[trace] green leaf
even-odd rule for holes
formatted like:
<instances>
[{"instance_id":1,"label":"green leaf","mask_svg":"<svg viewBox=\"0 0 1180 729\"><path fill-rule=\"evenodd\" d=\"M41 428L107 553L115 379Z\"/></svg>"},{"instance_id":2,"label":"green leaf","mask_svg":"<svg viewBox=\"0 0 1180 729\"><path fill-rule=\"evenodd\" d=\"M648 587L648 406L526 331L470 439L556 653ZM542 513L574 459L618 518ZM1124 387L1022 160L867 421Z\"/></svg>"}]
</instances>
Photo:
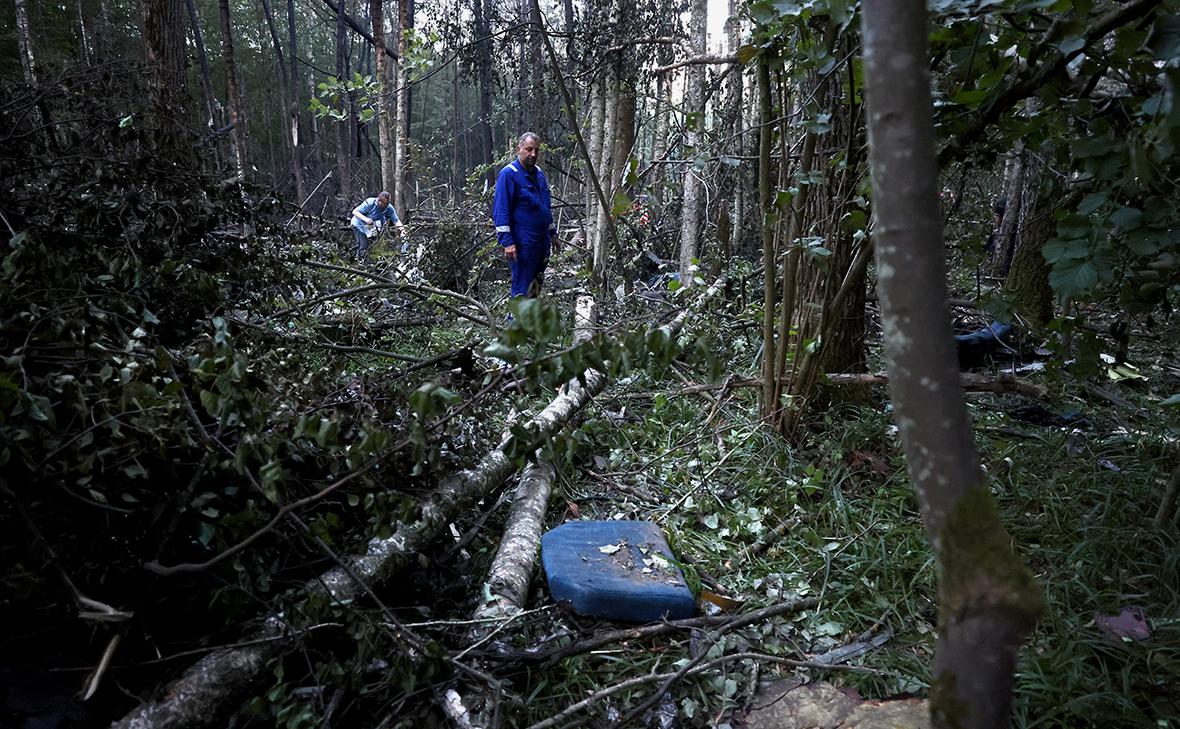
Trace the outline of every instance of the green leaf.
<instances>
[{"instance_id":1,"label":"green leaf","mask_svg":"<svg viewBox=\"0 0 1180 729\"><path fill-rule=\"evenodd\" d=\"M745 65L758 56L758 50L755 46L747 44L740 47L736 54L739 65Z\"/></svg>"},{"instance_id":2,"label":"green leaf","mask_svg":"<svg viewBox=\"0 0 1180 729\"><path fill-rule=\"evenodd\" d=\"M1063 260L1055 263L1050 273L1050 283L1054 290L1063 298L1074 297L1089 290L1098 283L1099 277L1098 272L1094 264L1088 261Z\"/></svg>"},{"instance_id":3,"label":"green leaf","mask_svg":"<svg viewBox=\"0 0 1180 729\"><path fill-rule=\"evenodd\" d=\"M1110 216L1110 222L1121 230L1128 230L1137 227L1142 217L1142 213L1138 208L1122 207Z\"/></svg>"},{"instance_id":4,"label":"green leaf","mask_svg":"<svg viewBox=\"0 0 1180 729\"><path fill-rule=\"evenodd\" d=\"M1078 205L1077 212L1082 215L1089 215L1099 208L1106 202L1109 197L1108 193L1102 192L1087 194Z\"/></svg>"}]
</instances>

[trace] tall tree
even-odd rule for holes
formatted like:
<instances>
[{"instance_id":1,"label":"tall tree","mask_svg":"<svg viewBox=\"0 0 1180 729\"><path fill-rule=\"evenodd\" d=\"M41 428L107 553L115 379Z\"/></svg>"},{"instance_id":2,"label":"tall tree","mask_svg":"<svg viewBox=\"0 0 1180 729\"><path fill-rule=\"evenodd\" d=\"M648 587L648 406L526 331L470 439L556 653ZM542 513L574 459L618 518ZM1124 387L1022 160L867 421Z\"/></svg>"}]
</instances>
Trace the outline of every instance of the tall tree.
<instances>
[{"instance_id":1,"label":"tall tree","mask_svg":"<svg viewBox=\"0 0 1180 729\"><path fill-rule=\"evenodd\" d=\"M243 183L247 177L247 158L245 124L245 119L238 80L232 31L232 22L228 0L218 0L223 46L223 57L225 66L229 116L234 152L235 166L238 180ZM179 0L161 0L168 3L179 6ZM177 28L184 27L177 22Z\"/></svg>"},{"instance_id":2,"label":"tall tree","mask_svg":"<svg viewBox=\"0 0 1180 729\"><path fill-rule=\"evenodd\" d=\"M203 97L205 101L206 121L206 126L211 132L217 129L219 103L216 98L212 83L210 68L199 17L194 0L185 0L194 47L197 57Z\"/></svg>"},{"instance_id":3,"label":"tall tree","mask_svg":"<svg viewBox=\"0 0 1180 729\"><path fill-rule=\"evenodd\" d=\"M478 123L480 146L478 158L481 164L491 165L494 157L494 148L492 126L492 57L493 47L485 7L490 6L491 0L473 0L473 16L476 36L475 45L478 77L479 111ZM489 168L485 177L489 182L494 181L497 171Z\"/></svg>"},{"instance_id":4,"label":"tall tree","mask_svg":"<svg viewBox=\"0 0 1180 729\"><path fill-rule=\"evenodd\" d=\"M32 43L26 4L26 0L15 0L15 5L18 45L21 65L26 83L35 86L37 82L35 58Z\"/></svg>"},{"instance_id":5,"label":"tall tree","mask_svg":"<svg viewBox=\"0 0 1180 729\"><path fill-rule=\"evenodd\" d=\"M289 113L289 130L292 154L292 168L298 200L301 204L306 198L304 176L304 158L300 128L300 97L301 75L297 52L297 39L294 0L287 0L287 9L289 44L289 76L288 91Z\"/></svg>"},{"instance_id":6,"label":"tall tree","mask_svg":"<svg viewBox=\"0 0 1180 729\"><path fill-rule=\"evenodd\" d=\"M161 148L173 148L179 141L183 127L185 101L187 94L185 63L184 22L184 0L144 0L144 32L151 97L149 103L152 113L151 126L157 131L156 144Z\"/></svg>"},{"instance_id":7,"label":"tall tree","mask_svg":"<svg viewBox=\"0 0 1180 729\"><path fill-rule=\"evenodd\" d=\"M390 103L390 81L385 54L386 46L385 22L383 8L383 0L369 0L369 5L376 64L376 74L380 90L377 99L381 188L393 194L395 186L394 164L395 156L395 144L393 136Z\"/></svg>"},{"instance_id":8,"label":"tall tree","mask_svg":"<svg viewBox=\"0 0 1180 729\"><path fill-rule=\"evenodd\" d=\"M336 124L337 190L343 205L349 205L348 200L351 196L351 171L350 166L352 151L354 146L355 122L352 111L352 92L348 91L348 99L341 99L344 115ZM349 65L349 39L346 20L347 10L347 0L338 0L336 30L336 78L342 81L348 81L351 76Z\"/></svg>"},{"instance_id":9,"label":"tall tree","mask_svg":"<svg viewBox=\"0 0 1180 729\"><path fill-rule=\"evenodd\" d=\"M910 477L914 483L940 573L940 623L931 690L931 711L933 726L978 729L1008 726L1015 661L1020 645L1039 615L1040 597L1030 575L1012 548L980 469L965 406L946 307L944 253L938 203L925 2L921 0L869 0L864 4L865 62L878 281L891 392Z\"/></svg>"},{"instance_id":10,"label":"tall tree","mask_svg":"<svg viewBox=\"0 0 1180 729\"><path fill-rule=\"evenodd\" d=\"M700 234L702 184L695 164L685 165L681 219L679 263L681 285L691 286L694 280L690 272L693 259L698 258L698 245ZM700 142L705 121L704 107L704 66L691 64L686 71L684 106L687 118L685 141L687 156L695 157ZM689 37L693 55L699 57L706 53L708 0L692 0Z\"/></svg>"},{"instance_id":11,"label":"tall tree","mask_svg":"<svg viewBox=\"0 0 1180 729\"><path fill-rule=\"evenodd\" d=\"M399 59L396 65L397 69L396 80L397 108L395 125L396 131L394 190L392 190L394 206L399 215L405 215L407 200L406 182L408 174L408 142L410 127L410 93L407 58L407 38L413 27L412 12L413 8L411 0L398 0L397 44Z\"/></svg>"}]
</instances>

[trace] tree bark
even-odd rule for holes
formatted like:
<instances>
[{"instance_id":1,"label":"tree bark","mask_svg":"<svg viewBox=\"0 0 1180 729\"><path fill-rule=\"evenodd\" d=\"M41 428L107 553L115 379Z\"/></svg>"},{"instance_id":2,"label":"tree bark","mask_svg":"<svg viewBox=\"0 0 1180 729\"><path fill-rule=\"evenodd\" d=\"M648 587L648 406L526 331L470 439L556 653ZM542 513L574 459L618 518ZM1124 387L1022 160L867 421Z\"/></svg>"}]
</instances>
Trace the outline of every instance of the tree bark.
<instances>
[{"instance_id":1,"label":"tree bark","mask_svg":"<svg viewBox=\"0 0 1180 729\"><path fill-rule=\"evenodd\" d=\"M614 158L616 130L619 108L619 81L615 68L610 68L603 80L604 115L601 142L597 164L597 170L602 181L608 205L612 208L615 194ZM595 281L604 282L607 262L609 260L608 227L613 225L611 210L599 205L597 212L597 220L594 228L593 251L593 270Z\"/></svg>"},{"instance_id":2,"label":"tree bark","mask_svg":"<svg viewBox=\"0 0 1180 729\"><path fill-rule=\"evenodd\" d=\"M37 85L36 65L30 30L26 0L15 0L15 5L18 48L22 70L26 83L33 87Z\"/></svg>"},{"instance_id":3,"label":"tree bark","mask_svg":"<svg viewBox=\"0 0 1180 729\"><path fill-rule=\"evenodd\" d=\"M287 11L289 38L289 92L288 97L290 106L288 122L292 155L292 168L298 201L306 201L307 196L305 187L303 146L300 131L300 111L301 107L300 92L302 74L299 70L297 37L294 0L287 0Z\"/></svg>"},{"instance_id":4,"label":"tree bark","mask_svg":"<svg viewBox=\"0 0 1180 729\"><path fill-rule=\"evenodd\" d=\"M865 63L870 157L876 221L875 231L878 281L891 392L910 477L915 486L929 536L940 570L940 626L930 693L932 724L940 728L979 729L1008 726L1015 661L1021 643L1034 624L1042 605L1031 575L1014 551L983 478L969 424L946 307L944 254L936 184L938 180L929 73L926 6L922 0L871 0L864 5Z\"/></svg>"},{"instance_id":5,"label":"tree bark","mask_svg":"<svg viewBox=\"0 0 1180 729\"><path fill-rule=\"evenodd\" d=\"M221 128L218 124L218 109L220 105L216 98L212 85L210 68L199 17L194 0L185 0L191 30L199 67L199 72L206 109L206 128L211 132Z\"/></svg>"},{"instance_id":6,"label":"tree bark","mask_svg":"<svg viewBox=\"0 0 1180 729\"><path fill-rule=\"evenodd\" d=\"M385 53L386 45L386 37L384 25L383 0L369 0L370 14L373 30L377 78L380 90L378 96L377 110L379 143L381 189L394 194L396 185L395 168L395 143L391 126L390 94L390 80Z\"/></svg>"},{"instance_id":7,"label":"tree bark","mask_svg":"<svg viewBox=\"0 0 1180 729\"><path fill-rule=\"evenodd\" d=\"M494 158L494 148L492 126L492 105L491 101L492 85L492 54L493 50L488 21L485 14L484 3L492 0L473 0L473 10L476 40L476 62L478 74L479 96L479 123L480 139L479 160L481 164L488 166L485 176L489 184L495 181L498 171L490 168Z\"/></svg>"},{"instance_id":8,"label":"tree bark","mask_svg":"<svg viewBox=\"0 0 1180 729\"><path fill-rule=\"evenodd\" d=\"M695 276L690 270L699 254L698 246L700 233L701 205L701 181L693 163L685 167L681 217L679 264L681 286L693 286ZM705 120L704 105L704 68L695 64L686 73L685 96L685 108L688 119L686 126L686 156L695 157L698 152ZM708 0L692 0L689 36L693 53L699 57L706 52Z\"/></svg>"},{"instance_id":9,"label":"tree bark","mask_svg":"<svg viewBox=\"0 0 1180 729\"><path fill-rule=\"evenodd\" d=\"M759 96L759 146L758 169L759 203L762 222L761 226L764 290L762 371L763 385L760 401L762 418L767 418L778 408L775 399L776 384L775 305L775 258L774 233L776 225L776 216L772 206L771 158L772 137L771 96L769 61L765 54L759 54L757 66L757 84Z\"/></svg>"},{"instance_id":10,"label":"tree bark","mask_svg":"<svg viewBox=\"0 0 1180 729\"><path fill-rule=\"evenodd\" d=\"M232 24L228 0L218 0L219 11L223 41L223 56L226 74L226 84L229 112L229 122L232 126L231 137L233 143L236 174L238 182L245 182L247 178L247 158L245 126L245 118L238 81L232 32ZM164 0L171 4L179 4L173 0Z\"/></svg>"},{"instance_id":11,"label":"tree bark","mask_svg":"<svg viewBox=\"0 0 1180 729\"><path fill-rule=\"evenodd\" d=\"M152 112L151 127L156 130L155 145L158 150L173 152L178 148L183 131L182 120L186 118L185 109L186 86L184 28L184 7L181 0L147 0L144 4L144 35L146 43L146 58L150 76L151 99L149 106Z\"/></svg>"},{"instance_id":12,"label":"tree bark","mask_svg":"<svg viewBox=\"0 0 1180 729\"><path fill-rule=\"evenodd\" d=\"M411 5L410 0L398 0L398 15L397 32L398 52L400 59L396 65L397 107L395 122L396 136L393 200L398 215L404 218L406 214L407 198L406 184L408 175L407 145L410 121L410 94L406 56L406 35L412 26Z\"/></svg>"},{"instance_id":13,"label":"tree bark","mask_svg":"<svg viewBox=\"0 0 1180 729\"><path fill-rule=\"evenodd\" d=\"M336 122L336 154L338 173L337 189L343 206L349 205L351 198L351 171L350 166L352 151L354 147L353 138L355 131L355 121L352 114L351 91L348 99L341 99L345 114L345 118ZM338 0L336 31L336 76L340 81L350 81L351 74L349 70L349 49L345 18L346 14L346 0Z\"/></svg>"}]
</instances>

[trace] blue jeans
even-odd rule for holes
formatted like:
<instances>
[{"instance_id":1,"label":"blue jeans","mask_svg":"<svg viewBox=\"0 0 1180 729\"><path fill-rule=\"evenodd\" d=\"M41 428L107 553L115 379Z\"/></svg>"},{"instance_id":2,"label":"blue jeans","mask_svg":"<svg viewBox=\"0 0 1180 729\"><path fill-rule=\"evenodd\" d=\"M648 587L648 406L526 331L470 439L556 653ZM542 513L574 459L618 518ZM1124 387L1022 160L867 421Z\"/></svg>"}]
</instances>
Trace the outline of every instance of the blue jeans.
<instances>
[{"instance_id":1,"label":"blue jeans","mask_svg":"<svg viewBox=\"0 0 1180 729\"><path fill-rule=\"evenodd\" d=\"M363 260L367 257L369 246L369 239L362 230L352 226L354 237L355 247L354 258L358 260Z\"/></svg>"}]
</instances>

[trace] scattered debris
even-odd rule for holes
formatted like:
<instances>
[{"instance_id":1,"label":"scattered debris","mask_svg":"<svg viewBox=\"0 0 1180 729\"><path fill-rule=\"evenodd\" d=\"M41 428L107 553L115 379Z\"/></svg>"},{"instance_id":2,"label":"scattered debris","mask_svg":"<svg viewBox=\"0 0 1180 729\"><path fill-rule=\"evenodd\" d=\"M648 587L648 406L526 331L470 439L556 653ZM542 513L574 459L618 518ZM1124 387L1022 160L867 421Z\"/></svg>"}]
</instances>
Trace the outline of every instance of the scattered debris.
<instances>
[{"instance_id":1,"label":"scattered debris","mask_svg":"<svg viewBox=\"0 0 1180 729\"><path fill-rule=\"evenodd\" d=\"M1122 608L1117 615L1106 615L1098 612L1094 612L1094 621L1101 631L1109 637L1127 642L1148 640L1151 636L1151 631L1144 612L1142 608L1137 606L1128 606Z\"/></svg>"}]
</instances>

